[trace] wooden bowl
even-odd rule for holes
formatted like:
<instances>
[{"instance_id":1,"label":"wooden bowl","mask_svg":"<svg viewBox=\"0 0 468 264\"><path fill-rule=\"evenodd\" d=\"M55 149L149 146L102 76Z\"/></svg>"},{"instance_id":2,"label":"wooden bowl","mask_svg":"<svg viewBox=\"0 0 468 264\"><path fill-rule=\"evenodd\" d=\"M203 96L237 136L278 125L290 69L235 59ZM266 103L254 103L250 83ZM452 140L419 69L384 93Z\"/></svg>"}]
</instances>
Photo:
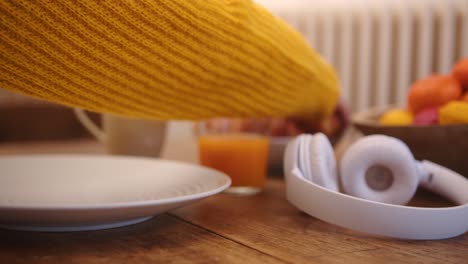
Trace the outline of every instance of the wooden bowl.
<instances>
[{"instance_id":1,"label":"wooden bowl","mask_svg":"<svg viewBox=\"0 0 468 264\"><path fill-rule=\"evenodd\" d=\"M387 109L372 109L358 113L352 116L352 124L365 135L377 134L381 134L399 138L407 144L417 160L429 160L449 168L467 177L468 177L468 125L439 125L417 126L387 126L379 125L377 120Z\"/></svg>"}]
</instances>

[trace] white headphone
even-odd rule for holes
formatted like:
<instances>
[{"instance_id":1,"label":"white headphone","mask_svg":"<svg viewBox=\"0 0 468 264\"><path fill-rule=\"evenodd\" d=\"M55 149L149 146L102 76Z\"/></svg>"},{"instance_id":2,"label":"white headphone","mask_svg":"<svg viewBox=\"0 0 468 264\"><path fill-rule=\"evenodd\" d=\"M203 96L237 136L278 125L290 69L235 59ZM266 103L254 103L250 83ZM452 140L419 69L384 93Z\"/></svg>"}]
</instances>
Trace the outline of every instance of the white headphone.
<instances>
[{"instance_id":1,"label":"white headphone","mask_svg":"<svg viewBox=\"0 0 468 264\"><path fill-rule=\"evenodd\" d=\"M289 142L285 150L284 163L288 200L299 209L321 220L343 227L373 234L406 239L443 239L463 234L468 231L468 180L455 172L429 161L416 161L407 146L398 139L382 135L375 135L363 137L346 150L340 163L340 175L342 187L348 195L339 193L339 183L336 162L332 146L325 135L319 133L314 135L301 135ZM419 184L427 189L437 193L455 202L460 206L441 208L427 208L403 206L412 198Z\"/></svg>"}]
</instances>

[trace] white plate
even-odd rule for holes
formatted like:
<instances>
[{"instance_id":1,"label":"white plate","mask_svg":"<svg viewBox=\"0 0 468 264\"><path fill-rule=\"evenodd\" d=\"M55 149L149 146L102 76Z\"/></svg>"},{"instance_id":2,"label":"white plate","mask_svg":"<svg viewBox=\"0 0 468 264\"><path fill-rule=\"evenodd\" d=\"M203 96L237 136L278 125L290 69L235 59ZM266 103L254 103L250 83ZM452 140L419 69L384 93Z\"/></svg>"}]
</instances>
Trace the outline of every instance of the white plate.
<instances>
[{"instance_id":1,"label":"white plate","mask_svg":"<svg viewBox=\"0 0 468 264\"><path fill-rule=\"evenodd\" d=\"M40 231L70 231L93 230L123 226L144 221L156 215L218 193L226 189L231 183L230 178L218 171L199 166L176 162L154 159L97 155L35 155L30 156L0 156L0 228Z\"/></svg>"}]
</instances>

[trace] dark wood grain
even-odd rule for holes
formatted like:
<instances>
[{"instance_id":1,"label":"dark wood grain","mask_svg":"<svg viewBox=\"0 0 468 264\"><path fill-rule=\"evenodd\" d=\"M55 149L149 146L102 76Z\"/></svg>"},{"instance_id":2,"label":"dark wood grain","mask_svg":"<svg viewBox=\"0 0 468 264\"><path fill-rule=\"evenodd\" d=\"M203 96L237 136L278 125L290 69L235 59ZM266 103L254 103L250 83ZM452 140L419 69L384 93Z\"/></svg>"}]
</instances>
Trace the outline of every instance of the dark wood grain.
<instances>
[{"instance_id":1,"label":"dark wood grain","mask_svg":"<svg viewBox=\"0 0 468 264\"><path fill-rule=\"evenodd\" d=\"M181 219L208 229L221 235L286 261L301 263L309 262L316 263L393 263L413 262L430 263L468 263L468 234L453 239L438 241L407 241L373 236L348 230L331 225L300 212L286 201L284 193L284 182L280 180L271 180L264 192L259 195L251 197L237 197L224 194L178 210L172 213ZM426 192L419 192L411 204L421 206L446 206L450 203Z\"/></svg>"},{"instance_id":2,"label":"dark wood grain","mask_svg":"<svg viewBox=\"0 0 468 264\"><path fill-rule=\"evenodd\" d=\"M152 220L129 227L89 232L63 233L43 233L0 230L0 263L10 264L19 263L132 263L239 263L254 259L260 263L283 263L254 249L249 248L203 229L192 225L168 215L161 215Z\"/></svg>"}]
</instances>

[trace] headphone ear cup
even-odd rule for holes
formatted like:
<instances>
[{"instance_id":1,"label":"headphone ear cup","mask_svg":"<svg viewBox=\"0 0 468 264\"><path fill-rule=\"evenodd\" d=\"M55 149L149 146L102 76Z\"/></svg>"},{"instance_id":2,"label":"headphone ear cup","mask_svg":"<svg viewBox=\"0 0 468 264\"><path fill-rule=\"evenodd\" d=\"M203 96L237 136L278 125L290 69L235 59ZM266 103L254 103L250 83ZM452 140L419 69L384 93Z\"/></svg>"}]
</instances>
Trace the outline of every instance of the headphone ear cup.
<instances>
[{"instance_id":1,"label":"headphone ear cup","mask_svg":"<svg viewBox=\"0 0 468 264\"><path fill-rule=\"evenodd\" d=\"M309 151L309 159L308 157L310 171L313 181L317 184L330 190L338 192L339 190L337 171L337 166L333 148L327 137L321 133L317 133L311 137L308 149Z\"/></svg>"},{"instance_id":2,"label":"headphone ear cup","mask_svg":"<svg viewBox=\"0 0 468 264\"><path fill-rule=\"evenodd\" d=\"M340 171L341 181L345 192L351 195L365 199L379 202L397 204L406 204L413 197L419 183L419 177L415 160L408 147L401 141L395 138L382 135L373 135L362 138L355 143L344 153L340 166ZM391 181L387 189L378 189L369 185L371 179L376 179L381 178L387 173Z\"/></svg>"}]
</instances>

